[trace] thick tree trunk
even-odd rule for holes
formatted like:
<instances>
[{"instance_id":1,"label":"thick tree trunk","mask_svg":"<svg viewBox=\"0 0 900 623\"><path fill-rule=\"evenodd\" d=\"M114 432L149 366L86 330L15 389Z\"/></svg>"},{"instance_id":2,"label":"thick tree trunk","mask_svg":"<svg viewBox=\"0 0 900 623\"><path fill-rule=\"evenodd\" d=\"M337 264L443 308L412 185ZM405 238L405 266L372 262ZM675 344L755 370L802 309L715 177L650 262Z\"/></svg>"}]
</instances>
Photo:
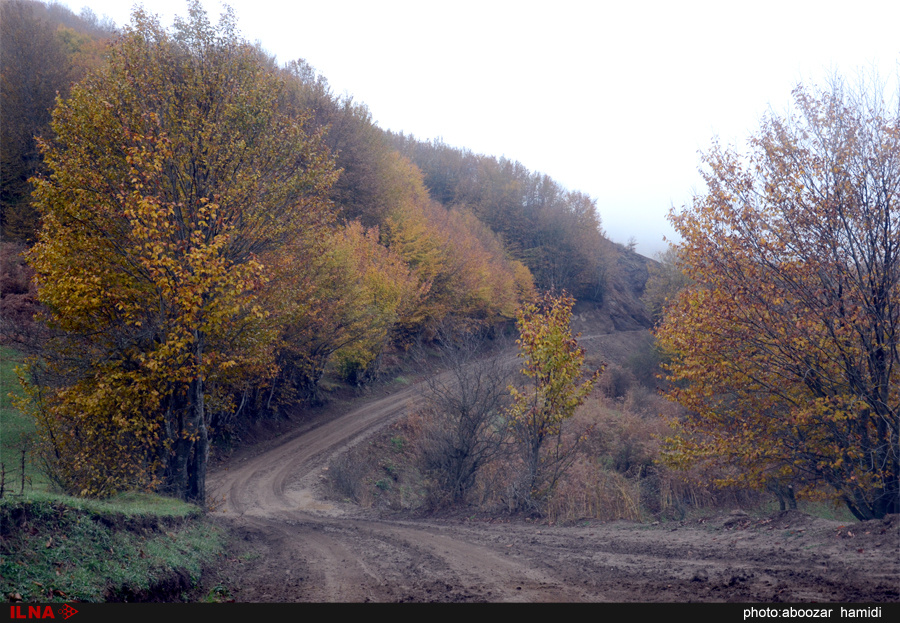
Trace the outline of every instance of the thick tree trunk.
<instances>
[{"instance_id":1,"label":"thick tree trunk","mask_svg":"<svg viewBox=\"0 0 900 623\"><path fill-rule=\"evenodd\" d=\"M188 467L192 444L189 439L179 435L173 445L167 477L166 492L180 499L186 499Z\"/></svg>"},{"instance_id":2,"label":"thick tree trunk","mask_svg":"<svg viewBox=\"0 0 900 623\"><path fill-rule=\"evenodd\" d=\"M175 424L170 430L170 436L172 447L166 472L166 492L185 501L204 506L206 501L206 492L205 485L209 452L209 439L205 408L204 383L202 375L203 335L195 331L194 357L198 372L187 388L186 396L182 393L180 398L172 397L176 403L174 407L170 406L169 413L177 413Z\"/></svg>"}]
</instances>

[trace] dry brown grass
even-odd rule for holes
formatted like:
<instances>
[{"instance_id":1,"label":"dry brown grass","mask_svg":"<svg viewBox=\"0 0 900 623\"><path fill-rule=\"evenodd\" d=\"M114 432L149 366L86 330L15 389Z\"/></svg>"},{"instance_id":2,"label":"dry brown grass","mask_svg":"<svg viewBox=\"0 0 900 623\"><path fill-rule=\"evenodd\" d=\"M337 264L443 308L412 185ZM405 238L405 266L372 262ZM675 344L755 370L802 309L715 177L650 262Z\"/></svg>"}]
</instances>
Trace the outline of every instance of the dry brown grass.
<instances>
[{"instance_id":1,"label":"dry brown grass","mask_svg":"<svg viewBox=\"0 0 900 623\"><path fill-rule=\"evenodd\" d=\"M640 520L642 516L640 504L640 482L613 471L606 469L584 456L567 471L554 496L549 500L545 511L548 519L555 522L569 522L585 518L592 518L604 520L615 520L619 519Z\"/></svg>"},{"instance_id":2,"label":"dry brown grass","mask_svg":"<svg viewBox=\"0 0 900 623\"><path fill-rule=\"evenodd\" d=\"M629 385L621 396L617 390L600 392L582 406L576 417L576 424L591 430L578 461L568 470L557 491L544 510L549 519L559 522L574 521L585 518L609 520L663 520L684 518L689 513L709 509L751 504L759 500L753 492L717 490L711 484L717 475L697 469L686 472L671 469L660 462L660 447L669 430L665 419L677 417L679 408L642 385L634 383ZM622 379L622 370L614 373L609 380Z\"/></svg>"},{"instance_id":3,"label":"dry brown grass","mask_svg":"<svg viewBox=\"0 0 900 623\"><path fill-rule=\"evenodd\" d=\"M533 511L554 522L572 522L585 519L648 521L678 520L692 514L718 509L749 508L764 500L758 493L739 490L719 490L710 485L719 474L699 469L683 472L671 469L659 462L661 444L669 430L665 419L677 417L679 407L638 383L631 383L621 396L610 397L617 392L596 392L566 425L565 442L570 444L581 435L577 456L559 481L555 492ZM522 510L519 501L524 497L523 463L514 447L482 466L463 503L455 501L427 469L423 451L429 440L429 428L434 426L435 413L421 411L413 414L335 460L328 471L335 494L364 506L397 510L433 510L455 506L498 514L512 513Z\"/></svg>"}]
</instances>

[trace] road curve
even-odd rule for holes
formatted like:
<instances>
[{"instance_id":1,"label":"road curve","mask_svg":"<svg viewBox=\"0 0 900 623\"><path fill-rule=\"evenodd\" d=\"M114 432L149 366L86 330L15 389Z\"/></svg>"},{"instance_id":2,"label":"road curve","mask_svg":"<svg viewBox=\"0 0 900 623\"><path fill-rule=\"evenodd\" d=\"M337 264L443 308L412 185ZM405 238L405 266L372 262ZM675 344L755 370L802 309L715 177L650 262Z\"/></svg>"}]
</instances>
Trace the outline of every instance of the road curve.
<instances>
[{"instance_id":1,"label":"road curve","mask_svg":"<svg viewBox=\"0 0 900 623\"><path fill-rule=\"evenodd\" d=\"M257 591L246 595L251 600L355 601L489 600L500 601L585 601L595 598L579 589L572 589L528 559L510 555L510 545L483 543L464 530L416 521L389 521L361 517L315 497L315 485L332 456L403 415L422 393L425 383L419 383L386 397L365 404L240 463L222 465L210 474L209 485L214 515L241 531L265 542L268 571L251 581ZM297 594L289 589L291 577L304 577L304 590ZM273 592L265 593L259 584L271 583Z\"/></svg>"},{"instance_id":2,"label":"road curve","mask_svg":"<svg viewBox=\"0 0 900 623\"><path fill-rule=\"evenodd\" d=\"M474 601L577 602L600 601L884 602L900 600L900 519L858 524L847 539L848 528L838 523L789 513L754 521L741 514L654 526L624 522L582 521L577 526L559 527L496 519L486 522L381 517L370 511L319 499L314 491L332 457L406 413L422 395L426 384L418 383L385 397L367 402L323 423L294 433L252 458L229 460L211 471L208 481L214 519L227 525L235 539L237 553L218 572L237 600L256 602Z\"/></svg>"}]
</instances>

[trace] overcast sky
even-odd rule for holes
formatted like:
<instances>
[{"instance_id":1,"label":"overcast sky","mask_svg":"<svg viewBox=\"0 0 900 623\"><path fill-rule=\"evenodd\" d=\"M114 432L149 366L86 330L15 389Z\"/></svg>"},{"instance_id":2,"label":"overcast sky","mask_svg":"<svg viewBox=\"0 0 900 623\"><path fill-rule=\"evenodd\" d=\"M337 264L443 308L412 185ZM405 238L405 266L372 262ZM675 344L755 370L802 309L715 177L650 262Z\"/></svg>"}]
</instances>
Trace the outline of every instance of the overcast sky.
<instances>
[{"instance_id":1,"label":"overcast sky","mask_svg":"<svg viewBox=\"0 0 900 623\"><path fill-rule=\"evenodd\" d=\"M849 78L872 67L895 85L900 65L900 4L897 0L657 2L457 0L453 2L374 0L330 1L231 0L243 36L259 43L282 63L302 57L327 78L336 94L348 94L367 105L380 127L471 149L475 152L514 159L596 199L604 228L612 239L624 243L634 236L640 252L650 256L664 248L663 236L674 236L665 218L671 205L682 206L704 188L697 172L699 150L706 150L715 136L742 149L767 110L786 111L796 83L821 84L834 70ZM130 4L121 0L67 0L76 13L84 6L122 26L130 21ZM142 3L169 25L176 14L187 14L184 0L152 0ZM202 0L212 19L217 19L224 5L218 0Z\"/></svg>"}]
</instances>

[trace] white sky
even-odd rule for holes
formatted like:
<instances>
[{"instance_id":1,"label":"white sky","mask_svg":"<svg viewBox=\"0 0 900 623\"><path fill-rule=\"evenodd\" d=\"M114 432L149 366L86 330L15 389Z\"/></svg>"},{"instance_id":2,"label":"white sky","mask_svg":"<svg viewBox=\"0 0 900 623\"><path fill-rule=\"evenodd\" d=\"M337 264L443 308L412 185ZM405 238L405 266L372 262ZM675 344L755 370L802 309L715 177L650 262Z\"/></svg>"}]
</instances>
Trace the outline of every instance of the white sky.
<instances>
[{"instance_id":1,"label":"white sky","mask_svg":"<svg viewBox=\"0 0 900 623\"><path fill-rule=\"evenodd\" d=\"M695 191L703 191L697 151L708 149L714 136L743 148L766 110L785 111L797 82L821 83L833 69L851 79L861 70L876 68L883 79L896 80L900 67L900 4L897 0L652 2L543 0L430 2L393 0L290 2L282 0L231 0L244 37L259 43L282 62L302 57L327 78L336 94L348 94L367 105L380 127L426 139L441 137L450 145L521 162L532 171L544 172L571 190L579 190L596 198L603 225L611 239L623 242L634 236L638 251L649 256L664 248L663 236L674 236L666 220L669 207L687 204ZM84 6L122 26L130 21L130 4L121 0L66 0L76 13ZM174 14L187 14L184 0L148 0L143 4L170 25ZM214 22L222 11L220 0L202 0Z\"/></svg>"}]
</instances>

